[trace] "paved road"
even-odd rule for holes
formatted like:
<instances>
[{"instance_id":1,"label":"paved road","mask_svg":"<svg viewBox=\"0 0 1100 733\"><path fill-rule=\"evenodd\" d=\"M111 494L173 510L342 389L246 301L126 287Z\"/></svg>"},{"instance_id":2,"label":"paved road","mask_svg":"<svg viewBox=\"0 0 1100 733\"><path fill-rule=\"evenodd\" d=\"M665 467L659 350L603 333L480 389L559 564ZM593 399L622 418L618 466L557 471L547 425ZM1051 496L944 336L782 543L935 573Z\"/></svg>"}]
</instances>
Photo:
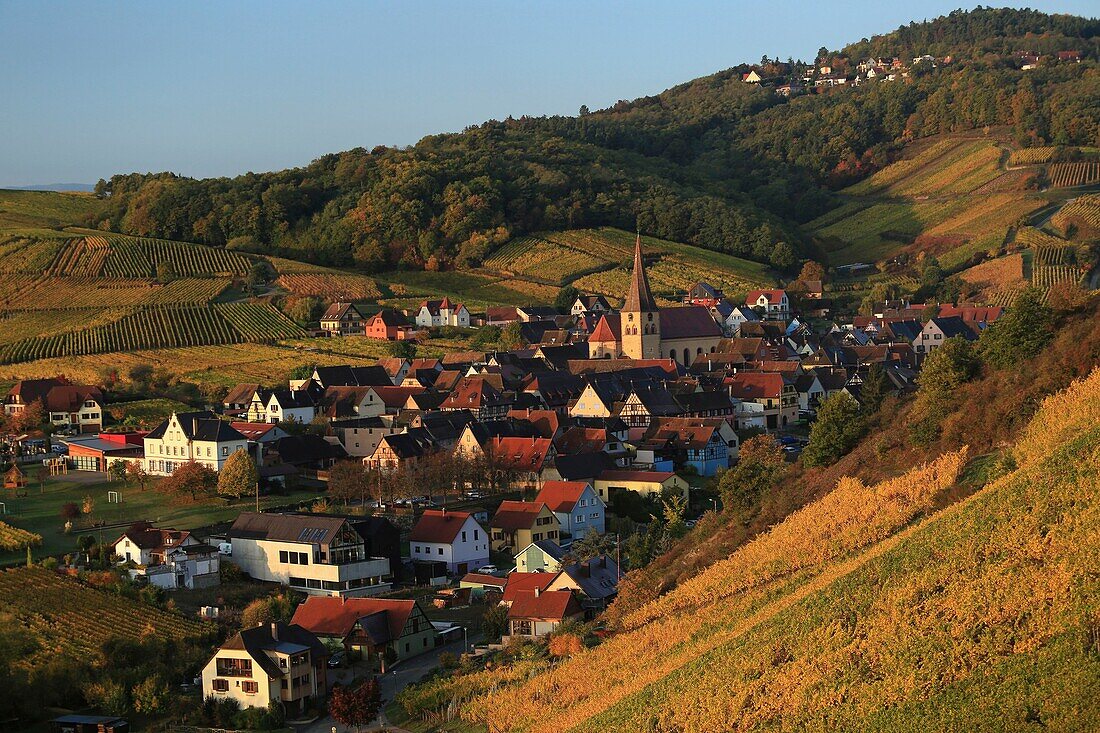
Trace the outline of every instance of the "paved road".
<instances>
[{"instance_id":1,"label":"paved road","mask_svg":"<svg viewBox=\"0 0 1100 733\"><path fill-rule=\"evenodd\" d=\"M448 652L458 655L462 652L462 639L437 648L431 652L407 660L380 678L381 694L385 705L392 701L395 695L407 686L420 680L425 674L439 666L439 658L441 654ZM334 726L339 733L345 733L351 730L334 722L331 717L325 717L305 726L295 726L297 733L330 733ZM401 733L401 729L388 725L383 711L381 723L385 730ZM338 670L337 679L342 682L348 682L350 675ZM378 730L380 725L377 724L365 730ZM476 638L470 637L469 644L476 644Z\"/></svg>"}]
</instances>

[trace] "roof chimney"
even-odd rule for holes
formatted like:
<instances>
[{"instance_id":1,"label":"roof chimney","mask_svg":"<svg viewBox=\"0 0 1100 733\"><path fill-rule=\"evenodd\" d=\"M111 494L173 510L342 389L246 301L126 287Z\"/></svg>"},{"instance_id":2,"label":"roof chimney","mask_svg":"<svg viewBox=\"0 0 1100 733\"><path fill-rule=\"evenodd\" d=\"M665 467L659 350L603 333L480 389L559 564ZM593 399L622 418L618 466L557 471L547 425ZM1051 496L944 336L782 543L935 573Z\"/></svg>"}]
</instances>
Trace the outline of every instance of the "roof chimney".
<instances>
[{"instance_id":1,"label":"roof chimney","mask_svg":"<svg viewBox=\"0 0 1100 733\"><path fill-rule=\"evenodd\" d=\"M192 439L198 432L198 421L199 423L198 417L192 417Z\"/></svg>"},{"instance_id":2,"label":"roof chimney","mask_svg":"<svg viewBox=\"0 0 1100 733\"><path fill-rule=\"evenodd\" d=\"M274 641L279 641L278 630L278 623L273 621L270 625L271 629L271 636Z\"/></svg>"},{"instance_id":3,"label":"roof chimney","mask_svg":"<svg viewBox=\"0 0 1100 733\"><path fill-rule=\"evenodd\" d=\"M534 595L536 598L540 596L541 591L540 587L536 585L534 588Z\"/></svg>"}]
</instances>

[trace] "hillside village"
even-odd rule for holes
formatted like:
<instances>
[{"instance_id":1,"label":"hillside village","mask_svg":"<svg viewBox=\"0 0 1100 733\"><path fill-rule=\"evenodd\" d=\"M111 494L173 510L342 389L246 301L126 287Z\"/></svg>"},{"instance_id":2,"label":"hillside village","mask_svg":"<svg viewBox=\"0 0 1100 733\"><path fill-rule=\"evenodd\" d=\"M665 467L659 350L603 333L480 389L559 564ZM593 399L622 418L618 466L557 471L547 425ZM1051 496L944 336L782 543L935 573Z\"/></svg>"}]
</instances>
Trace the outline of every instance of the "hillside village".
<instances>
[{"instance_id":1,"label":"hillside village","mask_svg":"<svg viewBox=\"0 0 1100 733\"><path fill-rule=\"evenodd\" d=\"M79 509L65 517L65 533L85 522L106 545L63 557L69 573L119 566L132 584L162 593L218 593L227 573L286 589L302 601L284 619L240 632L221 643L195 680L202 698L263 710L278 701L292 719L320 707L339 675L378 672L424 655L437 663L464 637L458 652L487 655L516 639L536 640L598 617L614 598L621 575L651 559L660 533L689 531L699 517L725 501L715 482L737 461L742 441L761 434L789 462L801 455L819 407L836 396L873 410L886 396L914 393L922 364L935 350L954 341L973 342L1006 312L1002 307L882 302L872 315L834 320L818 267L786 287L755 290L733 303L715 283L686 283L681 304L661 307L653 297L640 236L636 239L630 285L618 309L602 296L579 295L565 307L492 307L478 314L444 296L403 313L386 309L366 318L349 302L335 302L323 313L318 334L412 344L429 329L487 324L515 331L525 346L509 350L447 353L440 358L384 357L372 366L320 366L284 385L238 384L207 410L174 411L149 431L109 425L104 389L55 376L19 380L5 396L6 446L15 459L4 480L13 505L33 500L36 483L79 475L107 479L115 502L150 484L171 503L227 501L236 507L220 525L184 527L141 521L106 523ZM261 501L303 488L321 497L289 510L255 512ZM451 609L483 608L493 624L439 620ZM241 612L215 603L199 611L210 620ZM43 538L24 532L24 540L4 549L31 548Z\"/></svg>"}]
</instances>

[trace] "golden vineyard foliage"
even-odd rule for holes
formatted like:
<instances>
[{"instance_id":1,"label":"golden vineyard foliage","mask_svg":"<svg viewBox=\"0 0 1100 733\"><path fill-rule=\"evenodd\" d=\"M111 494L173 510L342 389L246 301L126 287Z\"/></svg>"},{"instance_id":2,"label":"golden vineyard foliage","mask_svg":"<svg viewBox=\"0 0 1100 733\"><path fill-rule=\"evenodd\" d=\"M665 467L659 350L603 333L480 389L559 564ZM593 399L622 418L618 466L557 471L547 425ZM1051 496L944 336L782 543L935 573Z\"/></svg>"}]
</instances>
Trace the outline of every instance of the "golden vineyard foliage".
<instances>
[{"instance_id":1,"label":"golden vineyard foliage","mask_svg":"<svg viewBox=\"0 0 1100 733\"><path fill-rule=\"evenodd\" d=\"M869 487L854 479L843 479L831 494L793 514L769 531L669 594L647 605L625 620L629 633L622 633L517 687L506 688L487 699L477 699L464 708L463 717L487 725L491 731L567 729L642 689L752 627L755 614L780 595L789 594L787 602L832 576L831 561L842 567L843 559L858 549L886 538L932 507L936 494L953 484L966 458L964 449L894 479Z\"/></svg>"},{"instance_id":2,"label":"golden vineyard foliage","mask_svg":"<svg viewBox=\"0 0 1100 733\"><path fill-rule=\"evenodd\" d=\"M629 630L519 685L507 685L462 707L462 716L493 731L673 731L695 732L754 730L1023 730L1039 720L1050 730L1100 729L1100 599L1100 373L1099 369L1043 402L1015 449L1021 467L921 523L911 521L932 509L936 493L954 483L966 457L962 451L870 488L845 478L831 494L801 510L725 560L626 618Z\"/></svg>"},{"instance_id":3,"label":"golden vineyard foliage","mask_svg":"<svg viewBox=\"0 0 1100 733\"><path fill-rule=\"evenodd\" d=\"M1100 424L1100 368L1095 368L1088 377L1073 381L1066 389L1046 398L1022 435L1013 451L1020 466L1025 466L1037 462L1054 451L1069 438Z\"/></svg>"}]
</instances>

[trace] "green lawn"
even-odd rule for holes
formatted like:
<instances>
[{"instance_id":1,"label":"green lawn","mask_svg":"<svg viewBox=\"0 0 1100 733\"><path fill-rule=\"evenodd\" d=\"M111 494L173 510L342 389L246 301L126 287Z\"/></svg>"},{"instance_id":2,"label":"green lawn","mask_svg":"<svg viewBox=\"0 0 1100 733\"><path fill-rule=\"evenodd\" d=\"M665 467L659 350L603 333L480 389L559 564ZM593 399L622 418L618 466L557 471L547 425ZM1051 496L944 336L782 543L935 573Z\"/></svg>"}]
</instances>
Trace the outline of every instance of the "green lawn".
<instances>
[{"instance_id":1,"label":"green lawn","mask_svg":"<svg viewBox=\"0 0 1100 733\"><path fill-rule=\"evenodd\" d=\"M240 513L254 509L254 500L228 505L219 498L206 503L179 505L170 504L169 498L148 486L145 491L107 482L79 483L62 477L47 482L42 494L34 481L27 488L28 496L16 499L9 490L3 498L7 511L3 521L43 536L43 545L33 549L36 557L66 553L74 549L85 523L79 520L71 535L64 534L60 511L66 501L81 504L85 496L90 496L94 503L91 519L108 524L146 520L180 529L191 529L233 519ZM317 489L305 489L284 494L261 497L261 508L280 506L310 499L320 494ZM111 542L122 532L117 528L91 530L99 542ZM25 559L25 551L0 554L0 565ZM108 503L109 490L122 490L123 502L119 504Z\"/></svg>"},{"instance_id":2,"label":"green lawn","mask_svg":"<svg viewBox=\"0 0 1100 733\"><path fill-rule=\"evenodd\" d=\"M10 230L15 232L40 233L33 230L52 230L83 221L86 216L104 205L90 193L21 191L0 189L0 230ZM68 236L54 231L53 236Z\"/></svg>"}]
</instances>

